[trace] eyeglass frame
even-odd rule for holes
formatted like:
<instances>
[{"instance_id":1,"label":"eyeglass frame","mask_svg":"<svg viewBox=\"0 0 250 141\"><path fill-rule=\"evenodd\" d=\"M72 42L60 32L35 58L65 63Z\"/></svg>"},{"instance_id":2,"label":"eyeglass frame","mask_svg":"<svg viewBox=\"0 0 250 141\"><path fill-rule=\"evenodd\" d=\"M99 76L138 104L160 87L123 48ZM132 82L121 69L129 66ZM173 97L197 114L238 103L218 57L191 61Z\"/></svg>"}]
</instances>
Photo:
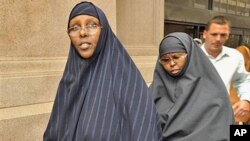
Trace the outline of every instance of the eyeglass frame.
<instances>
[{"instance_id":1,"label":"eyeglass frame","mask_svg":"<svg viewBox=\"0 0 250 141\"><path fill-rule=\"evenodd\" d=\"M180 58L186 59L187 55L188 57L187 53L183 53L184 54L179 56L180 57L176 59L171 57L172 58L163 58L164 59L169 59L168 63L167 61L162 61L162 58L161 58L159 59L159 63L163 65L166 65L171 63L172 61L176 64L177 64ZM181 53L179 53L177 54L183 54ZM177 55L176 53L175 55Z\"/></svg>"},{"instance_id":2,"label":"eyeglass frame","mask_svg":"<svg viewBox=\"0 0 250 141\"><path fill-rule=\"evenodd\" d=\"M86 35L93 35L98 31L95 29L102 28L104 27L94 24L88 24L90 25L85 25L84 27L77 25L76 25L72 27L68 28L67 32L70 37L76 37L80 36L80 33L83 29L85 33L86 33L88 34ZM89 29L90 30L93 29L97 31L94 33L92 33L90 34L90 33ZM76 36L72 36L72 34L70 34L72 31L77 33ZM75 31L73 30L74 28L79 28Z\"/></svg>"}]
</instances>

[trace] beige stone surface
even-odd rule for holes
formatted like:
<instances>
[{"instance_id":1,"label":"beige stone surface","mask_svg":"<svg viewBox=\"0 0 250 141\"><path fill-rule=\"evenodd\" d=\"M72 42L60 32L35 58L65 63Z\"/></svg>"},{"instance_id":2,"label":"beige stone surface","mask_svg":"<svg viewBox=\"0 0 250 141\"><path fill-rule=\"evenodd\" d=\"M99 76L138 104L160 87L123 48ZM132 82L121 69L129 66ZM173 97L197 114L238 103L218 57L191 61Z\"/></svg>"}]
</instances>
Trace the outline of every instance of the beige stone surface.
<instances>
[{"instance_id":1,"label":"beige stone surface","mask_svg":"<svg viewBox=\"0 0 250 141\"><path fill-rule=\"evenodd\" d=\"M60 79L66 62L66 58L25 58L6 58L0 62L1 73L0 74L1 78L0 79L0 88L1 92L0 99L0 108L11 107L36 103L43 103L49 101L53 101L54 97L55 97L56 89Z\"/></svg>"},{"instance_id":2,"label":"beige stone surface","mask_svg":"<svg viewBox=\"0 0 250 141\"><path fill-rule=\"evenodd\" d=\"M0 121L0 140L3 141L40 141L44 140L42 139L45 128L49 118L49 114L48 113L46 114L34 115L17 118L14 118Z\"/></svg>"},{"instance_id":3,"label":"beige stone surface","mask_svg":"<svg viewBox=\"0 0 250 141\"><path fill-rule=\"evenodd\" d=\"M1 95L0 99L1 103L0 104L0 108L13 107L24 105L28 105L32 104L49 102L54 100L56 92L56 89L59 83L59 79L62 77L59 75L57 76L40 76L34 77L36 76L29 77L21 76L23 77L16 78L4 79L0 80L2 84L1 85Z\"/></svg>"},{"instance_id":4,"label":"beige stone surface","mask_svg":"<svg viewBox=\"0 0 250 141\"><path fill-rule=\"evenodd\" d=\"M153 0L127 0L125 1L121 1L117 2L117 14L120 16L117 16L117 34L122 42L128 50L131 55L149 55L154 56L152 55L157 55L157 50L159 43L163 36L164 10L164 0L151 1Z\"/></svg>"},{"instance_id":5,"label":"beige stone surface","mask_svg":"<svg viewBox=\"0 0 250 141\"><path fill-rule=\"evenodd\" d=\"M28 116L44 114L45 113L50 113L52 108L53 102L49 102L49 103L36 104L20 106L16 107L2 108L0 110L1 115L0 116L0 120L7 120L16 118L20 118Z\"/></svg>"},{"instance_id":6,"label":"beige stone surface","mask_svg":"<svg viewBox=\"0 0 250 141\"><path fill-rule=\"evenodd\" d=\"M157 58L157 56L132 56L132 60L134 61L141 73L146 82L147 83L151 83L153 78L153 74Z\"/></svg>"},{"instance_id":7,"label":"beige stone surface","mask_svg":"<svg viewBox=\"0 0 250 141\"><path fill-rule=\"evenodd\" d=\"M70 41L66 32L67 28L68 17L71 10L76 3L80 2L80 0L53 0L49 1L37 0L24 0L20 1L12 0L1 0L0 3L0 23L1 27L0 34L0 57L48 57L63 56L67 56ZM116 21L115 12L111 11L115 9L116 3L111 0L100 1L96 0L96 4L101 7L102 7L106 14L109 19L111 26L114 26L114 32L116 29Z\"/></svg>"}]
</instances>

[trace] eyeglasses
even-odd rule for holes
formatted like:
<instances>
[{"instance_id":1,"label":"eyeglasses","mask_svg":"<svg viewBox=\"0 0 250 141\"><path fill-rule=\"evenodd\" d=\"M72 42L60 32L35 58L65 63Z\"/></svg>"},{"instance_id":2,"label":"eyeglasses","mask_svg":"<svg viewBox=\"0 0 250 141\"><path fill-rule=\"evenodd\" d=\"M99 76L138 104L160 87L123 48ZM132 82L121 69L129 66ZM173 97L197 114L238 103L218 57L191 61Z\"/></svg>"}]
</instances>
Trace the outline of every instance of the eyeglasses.
<instances>
[{"instance_id":1,"label":"eyeglasses","mask_svg":"<svg viewBox=\"0 0 250 141\"><path fill-rule=\"evenodd\" d=\"M167 57L162 56L164 57L160 58L159 62L164 65L169 64L170 64L172 60L174 63L178 63L182 61L184 61L185 57L186 59L187 54L185 53L174 53L169 56Z\"/></svg>"},{"instance_id":2,"label":"eyeglasses","mask_svg":"<svg viewBox=\"0 0 250 141\"><path fill-rule=\"evenodd\" d=\"M80 31L83 30L88 34L86 35L92 35L96 34L99 28L103 28L102 27L94 24L91 24L87 25L83 27L79 26L80 25L76 25L74 26L69 28L67 32L69 35L69 36L73 37L77 37L80 36Z\"/></svg>"}]
</instances>

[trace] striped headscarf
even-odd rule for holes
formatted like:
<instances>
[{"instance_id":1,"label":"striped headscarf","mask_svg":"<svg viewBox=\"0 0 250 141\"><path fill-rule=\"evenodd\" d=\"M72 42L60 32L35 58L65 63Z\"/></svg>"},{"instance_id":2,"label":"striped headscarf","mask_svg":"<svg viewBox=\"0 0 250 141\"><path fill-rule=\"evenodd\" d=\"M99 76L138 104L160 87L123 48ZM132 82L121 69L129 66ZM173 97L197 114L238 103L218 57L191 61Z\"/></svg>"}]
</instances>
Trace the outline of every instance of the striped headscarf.
<instances>
[{"instance_id":1,"label":"striped headscarf","mask_svg":"<svg viewBox=\"0 0 250 141\"><path fill-rule=\"evenodd\" d=\"M90 15L96 17L100 22L102 26L101 32L96 50L91 58L86 60L79 56L79 55L71 42L69 55L63 76L60 82L49 122L46 130L44 134L44 141L156 141L161 140L161 133L155 106L146 84L138 69L124 48L110 28L108 21L101 9L89 2L81 2L74 7L69 17L69 21L77 15Z\"/></svg>"}]
</instances>

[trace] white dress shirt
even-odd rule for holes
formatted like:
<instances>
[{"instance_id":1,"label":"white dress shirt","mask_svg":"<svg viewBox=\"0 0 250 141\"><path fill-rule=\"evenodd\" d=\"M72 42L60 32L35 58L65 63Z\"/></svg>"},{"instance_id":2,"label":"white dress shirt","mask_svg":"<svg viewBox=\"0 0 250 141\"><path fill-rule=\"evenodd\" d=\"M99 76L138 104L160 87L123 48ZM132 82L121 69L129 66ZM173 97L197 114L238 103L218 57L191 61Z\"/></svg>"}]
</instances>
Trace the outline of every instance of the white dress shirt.
<instances>
[{"instance_id":1,"label":"white dress shirt","mask_svg":"<svg viewBox=\"0 0 250 141\"><path fill-rule=\"evenodd\" d=\"M215 58L207 53L204 47L204 43L201 47L201 48L208 57L210 61L214 64L215 67L222 79L229 93L229 92L231 81L231 79L233 83L241 100L246 100L250 101L250 73L246 71L244 63L244 59L242 54L236 50L235 49L224 46L222 48L222 52Z\"/></svg>"}]
</instances>

